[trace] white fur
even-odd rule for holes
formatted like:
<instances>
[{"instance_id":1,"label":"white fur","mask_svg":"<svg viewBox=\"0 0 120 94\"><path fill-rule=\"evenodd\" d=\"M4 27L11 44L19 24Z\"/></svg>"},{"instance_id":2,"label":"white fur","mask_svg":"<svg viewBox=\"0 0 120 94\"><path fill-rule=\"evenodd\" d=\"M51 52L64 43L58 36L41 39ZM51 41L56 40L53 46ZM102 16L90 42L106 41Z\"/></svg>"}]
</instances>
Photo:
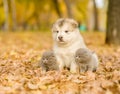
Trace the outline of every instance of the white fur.
<instances>
[{"instance_id":1,"label":"white fur","mask_svg":"<svg viewBox=\"0 0 120 94\"><path fill-rule=\"evenodd\" d=\"M76 73L77 71L77 63L76 65L74 57L76 50L78 50L80 48L86 48L86 46L80 33L78 28L71 28L71 27L70 23L66 23L61 27L60 27L56 24L54 25L52 30L53 32L53 38L54 42L53 49L56 56L57 60L59 64L59 69L61 70L65 67L67 67L71 69L69 70L73 73ZM63 38L63 42L61 42L58 38L58 36L62 36ZM71 31L67 33L66 32L65 34L65 30ZM57 33L56 31L58 30L59 32Z\"/></svg>"}]
</instances>

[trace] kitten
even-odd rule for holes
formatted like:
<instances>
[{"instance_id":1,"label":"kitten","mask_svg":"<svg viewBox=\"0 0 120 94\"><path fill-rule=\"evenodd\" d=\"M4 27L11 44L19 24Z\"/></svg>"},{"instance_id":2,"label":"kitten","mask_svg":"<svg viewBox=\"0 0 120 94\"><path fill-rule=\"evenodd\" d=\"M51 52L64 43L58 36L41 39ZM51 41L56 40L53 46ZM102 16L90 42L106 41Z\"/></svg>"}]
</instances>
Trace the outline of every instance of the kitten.
<instances>
[{"instance_id":1,"label":"kitten","mask_svg":"<svg viewBox=\"0 0 120 94\"><path fill-rule=\"evenodd\" d=\"M96 70L98 66L98 62L99 64L98 59L95 53L89 50L90 49L83 48L81 48L77 50L75 56L75 60L78 65L79 72L93 71L97 71Z\"/></svg>"},{"instance_id":2,"label":"kitten","mask_svg":"<svg viewBox=\"0 0 120 94\"><path fill-rule=\"evenodd\" d=\"M46 51L48 52L44 52L40 61L40 65L42 68L42 70L46 72L47 71L54 70L58 70L59 69L56 58L53 52L54 51Z\"/></svg>"}]
</instances>

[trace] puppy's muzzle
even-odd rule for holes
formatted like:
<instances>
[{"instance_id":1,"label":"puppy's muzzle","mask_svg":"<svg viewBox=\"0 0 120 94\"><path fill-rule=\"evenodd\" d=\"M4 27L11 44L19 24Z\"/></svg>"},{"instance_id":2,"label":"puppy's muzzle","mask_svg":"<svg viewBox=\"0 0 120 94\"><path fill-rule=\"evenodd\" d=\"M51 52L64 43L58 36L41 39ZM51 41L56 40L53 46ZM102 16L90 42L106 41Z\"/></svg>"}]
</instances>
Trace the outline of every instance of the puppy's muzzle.
<instances>
[{"instance_id":1,"label":"puppy's muzzle","mask_svg":"<svg viewBox=\"0 0 120 94\"><path fill-rule=\"evenodd\" d=\"M58 36L58 39L61 41L63 41L63 37L62 36Z\"/></svg>"}]
</instances>

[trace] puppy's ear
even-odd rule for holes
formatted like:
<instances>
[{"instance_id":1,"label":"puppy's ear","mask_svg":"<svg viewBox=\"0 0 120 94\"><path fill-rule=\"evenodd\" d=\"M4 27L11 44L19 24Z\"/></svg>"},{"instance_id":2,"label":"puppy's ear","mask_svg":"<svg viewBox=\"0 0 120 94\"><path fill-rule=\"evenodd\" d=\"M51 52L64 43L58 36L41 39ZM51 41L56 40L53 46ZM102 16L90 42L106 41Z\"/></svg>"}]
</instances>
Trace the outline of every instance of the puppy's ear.
<instances>
[{"instance_id":1,"label":"puppy's ear","mask_svg":"<svg viewBox=\"0 0 120 94\"><path fill-rule=\"evenodd\" d=\"M50 25L50 28L53 28L54 27L54 23Z\"/></svg>"},{"instance_id":2,"label":"puppy's ear","mask_svg":"<svg viewBox=\"0 0 120 94\"><path fill-rule=\"evenodd\" d=\"M65 18L59 18L58 21L57 19L55 23L53 23L52 27L56 25L57 23L58 26L62 26L64 22Z\"/></svg>"},{"instance_id":3,"label":"puppy's ear","mask_svg":"<svg viewBox=\"0 0 120 94\"><path fill-rule=\"evenodd\" d=\"M78 23L74 20L70 21L73 23L71 23L74 28L78 28Z\"/></svg>"},{"instance_id":4,"label":"puppy's ear","mask_svg":"<svg viewBox=\"0 0 120 94\"><path fill-rule=\"evenodd\" d=\"M53 32L57 30L57 26L56 28L57 24L55 21L51 26L51 31Z\"/></svg>"},{"instance_id":5,"label":"puppy's ear","mask_svg":"<svg viewBox=\"0 0 120 94\"><path fill-rule=\"evenodd\" d=\"M57 31L56 24L55 22L51 27L51 30L52 32Z\"/></svg>"},{"instance_id":6,"label":"puppy's ear","mask_svg":"<svg viewBox=\"0 0 120 94\"><path fill-rule=\"evenodd\" d=\"M53 29L55 24L54 22L51 26L51 30L53 33Z\"/></svg>"}]
</instances>

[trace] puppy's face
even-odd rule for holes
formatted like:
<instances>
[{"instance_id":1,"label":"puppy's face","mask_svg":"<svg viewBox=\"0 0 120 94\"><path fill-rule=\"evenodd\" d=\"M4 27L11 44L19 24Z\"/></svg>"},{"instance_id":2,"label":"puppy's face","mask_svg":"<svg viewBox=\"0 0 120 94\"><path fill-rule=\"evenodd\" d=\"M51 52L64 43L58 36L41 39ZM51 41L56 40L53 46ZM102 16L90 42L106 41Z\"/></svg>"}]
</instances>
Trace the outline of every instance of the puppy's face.
<instances>
[{"instance_id":1,"label":"puppy's face","mask_svg":"<svg viewBox=\"0 0 120 94\"><path fill-rule=\"evenodd\" d=\"M76 34L76 32L80 31L78 30L78 26L77 22L72 19L61 19L57 20L53 26L52 30L53 36L54 41L59 44L64 44L62 45L70 43L72 40L73 42L76 37L77 32Z\"/></svg>"}]
</instances>

